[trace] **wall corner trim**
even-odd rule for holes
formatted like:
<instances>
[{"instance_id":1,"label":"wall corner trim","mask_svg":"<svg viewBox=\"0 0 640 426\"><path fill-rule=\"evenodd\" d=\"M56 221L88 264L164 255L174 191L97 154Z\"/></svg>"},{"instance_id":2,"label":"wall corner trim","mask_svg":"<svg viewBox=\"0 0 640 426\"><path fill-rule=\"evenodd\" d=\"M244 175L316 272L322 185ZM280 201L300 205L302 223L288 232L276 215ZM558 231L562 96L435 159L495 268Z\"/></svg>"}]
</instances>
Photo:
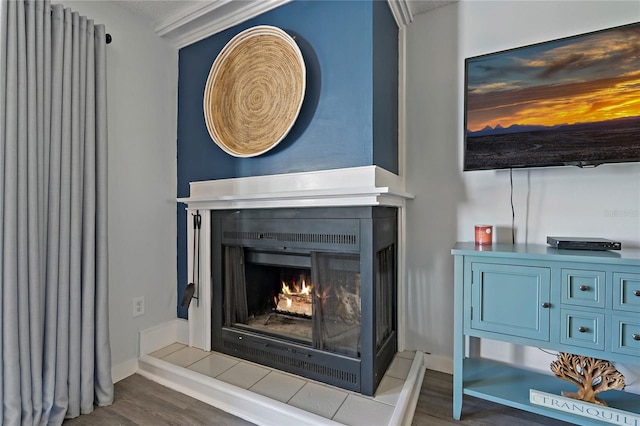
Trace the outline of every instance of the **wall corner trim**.
<instances>
[{"instance_id":1,"label":"wall corner trim","mask_svg":"<svg viewBox=\"0 0 640 426\"><path fill-rule=\"evenodd\" d=\"M409 0L387 0L391 11L398 27L403 28L413 21L413 16L410 10L407 1Z\"/></svg>"}]
</instances>

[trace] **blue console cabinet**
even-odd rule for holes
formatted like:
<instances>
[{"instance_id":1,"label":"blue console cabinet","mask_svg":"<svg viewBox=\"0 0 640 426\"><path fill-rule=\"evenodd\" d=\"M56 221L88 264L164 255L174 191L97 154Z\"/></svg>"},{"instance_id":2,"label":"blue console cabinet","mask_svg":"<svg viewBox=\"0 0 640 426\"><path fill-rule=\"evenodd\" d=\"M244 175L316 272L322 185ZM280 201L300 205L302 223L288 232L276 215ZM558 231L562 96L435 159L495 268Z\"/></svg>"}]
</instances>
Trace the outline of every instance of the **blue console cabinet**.
<instances>
[{"instance_id":1,"label":"blue console cabinet","mask_svg":"<svg viewBox=\"0 0 640 426\"><path fill-rule=\"evenodd\" d=\"M454 361L453 417L459 421L462 411L462 401L465 394L578 424L608 424L599 420L529 403L529 389L559 395L562 390L574 392L575 386L552 375L533 372L519 367L467 355L467 344L472 345L482 338L541 348L553 352L567 352L622 363L640 369L640 250L600 251L565 250L543 245L504 245L478 246L473 243L457 243L452 250L455 268ZM612 390L597 395L611 407L640 415L640 395L628 392Z\"/></svg>"}]
</instances>

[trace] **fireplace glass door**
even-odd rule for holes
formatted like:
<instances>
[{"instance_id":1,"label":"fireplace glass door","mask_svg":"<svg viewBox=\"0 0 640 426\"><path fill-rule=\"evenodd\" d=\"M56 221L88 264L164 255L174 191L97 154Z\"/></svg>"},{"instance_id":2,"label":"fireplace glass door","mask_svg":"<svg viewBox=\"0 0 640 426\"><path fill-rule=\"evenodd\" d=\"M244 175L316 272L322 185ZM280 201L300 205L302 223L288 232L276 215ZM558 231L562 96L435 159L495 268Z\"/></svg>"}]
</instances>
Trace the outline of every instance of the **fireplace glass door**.
<instances>
[{"instance_id":1,"label":"fireplace glass door","mask_svg":"<svg viewBox=\"0 0 640 426\"><path fill-rule=\"evenodd\" d=\"M269 337L305 345L317 349L357 358L360 354L361 305L360 292L360 255L322 252L296 253L232 246L224 246L224 326L256 333Z\"/></svg>"}]
</instances>

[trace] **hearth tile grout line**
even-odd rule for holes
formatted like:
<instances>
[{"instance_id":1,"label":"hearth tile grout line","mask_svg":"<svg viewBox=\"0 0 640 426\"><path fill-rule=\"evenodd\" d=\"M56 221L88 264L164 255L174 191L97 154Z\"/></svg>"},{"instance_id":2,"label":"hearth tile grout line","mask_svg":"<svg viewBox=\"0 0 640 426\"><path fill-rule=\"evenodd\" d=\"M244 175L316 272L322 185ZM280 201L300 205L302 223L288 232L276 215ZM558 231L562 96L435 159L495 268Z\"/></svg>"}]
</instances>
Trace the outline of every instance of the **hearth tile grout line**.
<instances>
[{"instance_id":1,"label":"hearth tile grout line","mask_svg":"<svg viewBox=\"0 0 640 426\"><path fill-rule=\"evenodd\" d=\"M359 395L378 403L393 407L395 406L381 401L377 401L374 397L366 396L330 385L326 383L311 379L296 375L292 373L285 371L274 369L252 361L242 359L238 359L232 356L212 351L207 356L183 368L190 370L190 366L206 358L212 354L218 354L227 358L238 361L235 364L214 376L208 376L226 383L230 383L217 378L237 365L245 364L252 365L269 370L269 372L254 384L245 389L250 392L257 393L250 390L256 385L256 384L267 377L270 373L275 372L303 380L306 383L290 397L285 404L289 405L289 401L295 397L304 387L307 384L311 383L331 389L346 393L347 395L352 394ZM335 416L346 399L346 397L332 416L335 417ZM165 358L157 358L163 360Z\"/></svg>"},{"instance_id":2,"label":"hearth tile grout line","mask_svg":"<svg viewBox=\"0 0 640 426\"><path fill-rule=\"evenodd\" d=\"M182 393L219 408L227 412L259 425L283 424L287 420L291 420L291 424L315 426L322 425L342 425L332 420L281 402L220 380L185 368L160 359L145 355L140 358L138 373L147 378ZM251 402L251 404L237 405L228 403L230 401ZM268 422L271 418L274 422Z\"/></svg>"},{"instance_id":3,"label":"hearth tile grout line","mask_svg":"<svg viewBox=\"0 0 640 426\"><path fill-rule=\"evenodd\" d=\"M239 360L231 356L223 354L219 354L220 355L237 362L230 367L219 373L214 377L187 368L218 352L212 351L206 356L184 367L156 357L149 355L140 358L140 367L138 372L146 377L159 382L169 387L172 387L171 379L163 378L161 374L145 371L144 365L151 365L151 370L159 369L158 364L161 366L168 365L169 374L176 374L176 372L184 371L186 376L195 375L203 377L205 380L210 379L214 382L221 383L223 388L237 389L232 393L241 392L252 395L254 398L265 399L272 402L275 410L278 411L278 406L284 406L286 410L294 410L294 416L301 415L297 411L301 412L316 418L316 422L318 417L327 420L333 424L342 424L333 420L338 414L346 402L349 395L353 395L362 397L374 403L393 408L391 420L397 420L407 417L407 414L412 417L415 407L408 407L412 402L411 394L416 389L406 389L408 386L413 388L415 383L415 378L409 376L414 369L412 365L407 377L404 379L385 374L386 376L404 381L394 405L387 402L375 399L375 396L368 396L355 392L346 390L320 382L299 376L286 372L269 368L249 361ZM276 372L300 379L306 383L315 383L322 386L342 392L346 393L347 397L341 402L339 406L330 418L314 414L295 407L288 403L304 386L294 392L292 396L288 398L287 402L283 402L255 392L250 390L255 385L266 378L271 372ZM270 371L247 389L228 383L216 378L231 368L243 363L254 364ZM402 353L397 353L395 357L410 360L408 354L413 353L413 364L420 364L423 358L419 351L410 351ZM179 384L175 384L175 389L184 392L185 388ZM215 405L210 398L200 400ZM422 367L416 374L424 373L424 367ZM190 347L186 345L177 351ZM149 358L158 362L149 362ZM236 415L239 413L233 413L233 409L229 411ZM199 399L197 395L190 395ZM417 378L421 384L421 378ZM255 422L255 419L248 419ZM171 354L166 354L163 356L168 356Z\"/></svg>"},{"instance_id":4,"label":"hearth tile grout line","mask_svg":"<svg viewBox=\"0 0 640 426\"><path fill-rule=\"evenodd\" d=\"M163 358L165 357L181 350L189 346L180 342L176 342L172 344L173 345L181 345L181 346L172 351L165 354L161 357L157 357L157 356L152 354L159 352L165 349L171 345L166 346L157 350L154 351L148 354L149 355L153 357L159 358Z\"/></svg>"},{"instance_id":5,"label":"hearth tile grout line","mask_svg":"<svg viewBox=\"0 0 640 426\"><path fill-rule=\"evenodd\" d=\"M342 401L335 411L333 415L331 416L331 420L335 420L334 419L338 413L339 413L341 408L343 407L349 396L347 394L347 397L343 400Z\"/></svg>"},{"instance_id":6,"label":"hearth tile grout line","mask_svg":"<svg viewBox=\"0 0 640 426\"><path fill-rule=\"evenodd\" d=\"M255 362L242 359L237 359L229 355L223 354L213 351L204 357L186 366L181 367L196 372L190 369L191 366L205 359L212 354L217 354L236 361L236 363L224 370L220 372L215 376L207 376L218 380L225 381L217 378L241 363L247 364L262 368L269 370L269 372L255 383L244 390L252 392L250 389L266 378L270 373L275 372L303 380L305 384L312 383L331 389L346 393L347 395L355 395L369 400L373 402L391 407L396 407L396 404L391 404L383 401L377 400L375 396L364 395L357 392L347 390L322 382L296 375L290 372L274 369ZM404 382L408 379L385 373L385 376L397 379ZM289 404L289 401L294 398L296 394L302 390L303 386L290 397L285 404ZM334 417L345 402L345 398L331 418ZM176 352L175 351L160 358L150 355L153 357L164 361L164 358ZM179 366L169 361L165 361L177 366ZM177 351L190 347L186 346ZM401 357L401 358L408 360L410 359Z\"/></svg>"}]
</instances>

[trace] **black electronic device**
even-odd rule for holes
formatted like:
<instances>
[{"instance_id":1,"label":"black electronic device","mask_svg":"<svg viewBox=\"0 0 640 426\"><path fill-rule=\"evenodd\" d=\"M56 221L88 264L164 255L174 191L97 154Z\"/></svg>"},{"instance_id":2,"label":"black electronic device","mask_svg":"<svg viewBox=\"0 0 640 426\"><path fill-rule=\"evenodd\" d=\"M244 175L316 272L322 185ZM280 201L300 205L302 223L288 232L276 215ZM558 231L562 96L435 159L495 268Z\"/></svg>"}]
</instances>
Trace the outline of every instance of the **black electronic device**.
<instances>
[{"instance_id":1,"label":"black electronic device","mask_svg":"<svg viewBox=\"0 0 640 426\"><path fill-rule=\"evenodd\" d=\"M601 238L568 237L561 237L547 236L547 243L553 247L560 249L587 250L621 250L621 242L619 242Z\"/></svg>"}]
</instances>

